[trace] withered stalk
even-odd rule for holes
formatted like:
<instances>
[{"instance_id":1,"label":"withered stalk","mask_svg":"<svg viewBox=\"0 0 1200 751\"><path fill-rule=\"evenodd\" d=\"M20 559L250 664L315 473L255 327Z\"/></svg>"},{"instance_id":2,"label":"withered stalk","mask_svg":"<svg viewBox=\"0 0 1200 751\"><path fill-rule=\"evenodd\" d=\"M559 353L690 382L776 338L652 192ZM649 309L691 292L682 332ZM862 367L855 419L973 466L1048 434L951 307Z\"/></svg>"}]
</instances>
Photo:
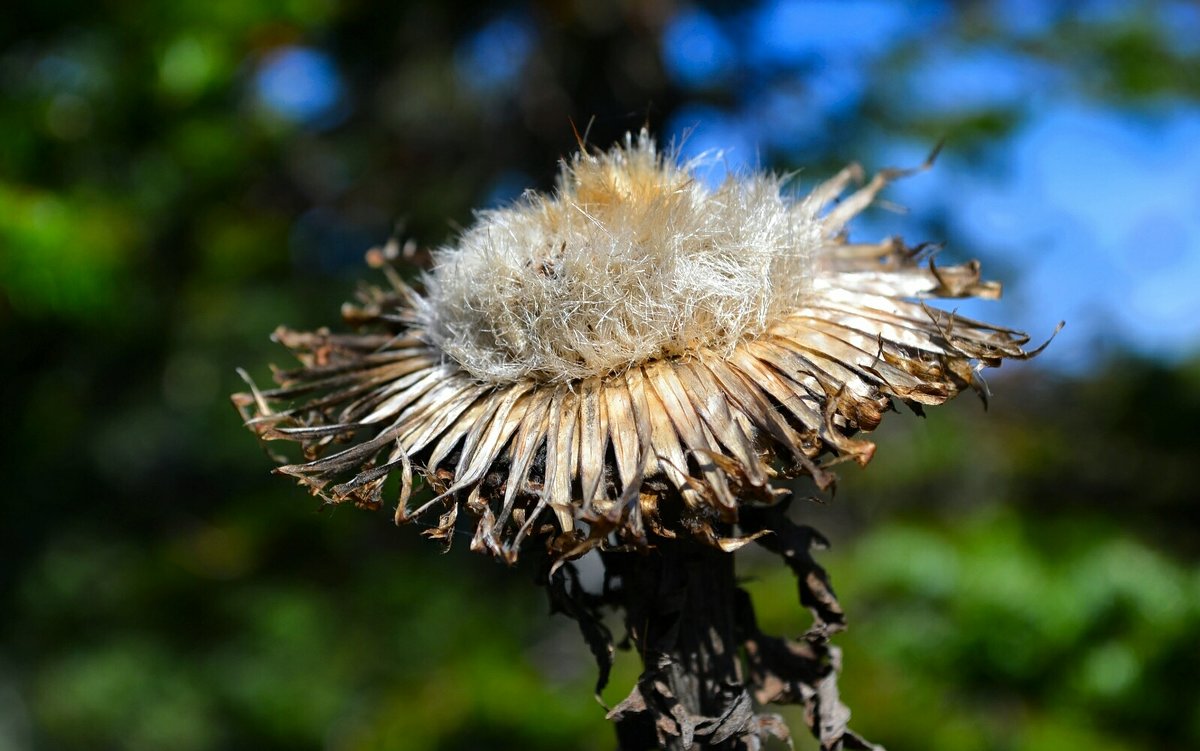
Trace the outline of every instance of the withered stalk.
<instances>
[{"instance_id":1,"label":"withered stalk","mask_svg":"<svg viewBox=\"0 0 1200 751\"><path fill-rule=\"evenodd\" d=\"M628 637L645 667L638 685L638 701L656 703L655 711L628 711L634 707L618 707L613 713L622 750L657 748L656 714L672 718L671 726L666 748L677 751L689 748L688 737L699 732L701 748L736 748L724 737L737 730L746 718L738 717L730 727L724 728L740 701L749 709L749 701L742 684L735 632L735 584L733 556L717 549L687 540L663 540L654 550L642 555L619 552L604 554L606 572L617 580Z\"/></svg>"},{"instance_id":2,"label":"withered stalk","mask_svg":"<svg viewBox=\"0 0 1200 751\"><path fill-rule=\"evenodd\" d=\"M826 543L818 533L787 518L784 505L768 509L743 507L739 526L744 533L767 531L757 542L781 557L797 576L801 603L813 614L813 626L797 640L766 635L759 631L749 594L737 584L733 556L693 538L656 538L648 551L613 550L601 553L605 569L605 586L598 595L584 592L570 563L550 578L549 589L554 607L577 621L600 665L597 695L605 687L612 662L613 639L600 618L605 606L623 613L626 643L639 654L644 670L628 697L610 710L608 717L615 722L620 751L670 750L740 751L761 749L769 736L788 741L790 731L778 715L756 711L766 704L803 704L806 722L823 749L877 749L846 728L850 713L838 696L836 679L840 668L840 651L828 643L829 637L844 627L844 618L823 571L809 551Z\"/></svg>"}]
</instances>

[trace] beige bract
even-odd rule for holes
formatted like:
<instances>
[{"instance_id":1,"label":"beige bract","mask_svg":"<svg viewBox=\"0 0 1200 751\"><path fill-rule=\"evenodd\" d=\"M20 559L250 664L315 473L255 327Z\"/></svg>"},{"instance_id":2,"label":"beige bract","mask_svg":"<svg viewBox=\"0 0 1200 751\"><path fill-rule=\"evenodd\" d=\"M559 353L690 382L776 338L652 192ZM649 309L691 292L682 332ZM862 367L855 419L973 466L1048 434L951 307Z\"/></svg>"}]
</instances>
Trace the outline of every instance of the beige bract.
<instances>
[{"instance_id":1,"label":"beige bract","mask_svg":"<svg viewBox=\"0 0 1200 751\"><path fill-rule=\"evenodd\" d=\"M977 369L1028 356L1026 335L929 307L931 298L999 297L999 285L981 280L977 263L937 268L923 247L911 248L897 239L862 244L848 242L846 227L899 172L887 171L845 196L862 172L852 165L799 199L789 196L779 178L756 173L709 190L689 166L662 156L645 133L605 153L580 153L565 164L554 196L530 194L510 208L485 213L451 245L438 249L418 294L388 268L389 288L371 288L344 315L357 334L277 332L276 337L296 354L303 367L275 373L279 388L234 396L248 424L264 438L300 442L305 460L280 467L329 502L378 507L394 491L398 522L429 516L427 535L450 542L462 508L475 519L472 547L513 561L526 538L540 537L560 559L602 544L646 545L649 538L693 535L730 551L746 541L736 536L739 507L778 501L780 477L809 473L823 488L830 480L826 465L847 458L866 464L875 446L862 438L898 400L915 406L941 403L968 387L982 391ZM410 507L415 471L435 490L432 499Z\"/></svg>"}]
</instances>

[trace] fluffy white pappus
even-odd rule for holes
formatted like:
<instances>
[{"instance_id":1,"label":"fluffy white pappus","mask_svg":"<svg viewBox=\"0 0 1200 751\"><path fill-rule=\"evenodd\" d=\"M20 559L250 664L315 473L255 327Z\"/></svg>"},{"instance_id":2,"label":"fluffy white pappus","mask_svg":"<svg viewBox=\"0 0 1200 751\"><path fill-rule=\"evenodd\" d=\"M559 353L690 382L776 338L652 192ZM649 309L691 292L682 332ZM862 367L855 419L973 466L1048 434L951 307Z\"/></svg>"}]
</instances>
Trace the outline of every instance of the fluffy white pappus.
<instances>
[{"instance_id":1,"label":"fluffy white pappus","mask_svg":"<svg viewBox=\"0 0 1200 751\"><path fill-rule=\"evenodd\" d=\"M544 382L563 382L619 372L642 362L685 354L702 347L727 352L747 337L756 337L812 294L814 257L827 234L819 216L820 200L797 200L783 192L783 178L762 173L728 179L713 191L694 175L697 163L679 164L673 155L662 155L645 131L606 153L579 153L563 164L555 195L528 193L512 207L479 213L476 223L451 244L436 250L418 315L430 341L478 379L499 384L526 378Z\"/></svg>"}]
</instances>

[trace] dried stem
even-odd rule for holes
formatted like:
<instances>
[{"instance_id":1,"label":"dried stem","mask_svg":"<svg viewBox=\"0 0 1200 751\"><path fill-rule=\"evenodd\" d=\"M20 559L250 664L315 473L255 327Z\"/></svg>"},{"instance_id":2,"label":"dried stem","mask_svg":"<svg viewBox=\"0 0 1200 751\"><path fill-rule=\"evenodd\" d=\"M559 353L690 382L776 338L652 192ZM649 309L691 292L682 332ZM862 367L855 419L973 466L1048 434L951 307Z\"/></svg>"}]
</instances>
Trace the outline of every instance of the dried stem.
<instances>
[{"instance_id":1,"label":"dried stem","mask_svg":"<svg viewBox=\"0 0 1200 751\"><path fill-rule=\"evenodd\" d=\"M788 729L778 715L755 712L756 708L771 703L804 705L807 726L825 749L878 749L847 729L849 711L838 697L837 682L841 652L827 642L830 636L844 627L843 615L824 572L809 552L825 542L813 529L792 523L781 507L742 511L741 532L770 532L757 542L781 557L797 576L800 599L813 615L813 626L797 641L768 635L759 630L748 593L736 585L733 556L693 538L655 539L651 549L642 553L615 551L602 553L606 574L604 591L596 595L583 592L569 565L548 583L553 604L579 624L602 669L596 693L604 687L611 666L613 642L600 617L604 606L623 611L628 642L640 655L644 669L631 693L607 714L615 723L621 751L643 751L647 749L733 751L761 749L770 736L791 743Z\"/></svg>"},{"instance_id":2,"label":"dried stem","mask_svg":"<svg viewBox=\"0 0 1200 751\"><path fill-rule=\"evenodd\" d=\"M612 712L623 751L658 747L660 724L666 732L666 748L676 751L692 748L693 738L702 749L736 749L732 737L745 721L751 703L743 688L735 634L735 586L733 557L714 548L687 540L665 540L645 556L616 552L603 555L608 575L619 581L629 639L643 661L644 670L633 703L628 700ZM639 711L635 704L650 701L657 705L657 712ZM743 713L734 711L743 704Z\"/></svg>"}]
</instances>

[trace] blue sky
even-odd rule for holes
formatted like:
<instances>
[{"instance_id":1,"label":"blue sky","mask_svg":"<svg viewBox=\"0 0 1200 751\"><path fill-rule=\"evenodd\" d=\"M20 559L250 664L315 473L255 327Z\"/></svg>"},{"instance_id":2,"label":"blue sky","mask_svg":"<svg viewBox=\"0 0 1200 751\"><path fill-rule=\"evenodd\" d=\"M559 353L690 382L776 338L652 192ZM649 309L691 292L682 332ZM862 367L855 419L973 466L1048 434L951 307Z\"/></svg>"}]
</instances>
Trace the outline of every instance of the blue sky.
<instances>
[{"instance_id":1,"label":"blue sky","mask_svg":"<svg viewBox=\"0 0 1200 751\"><path fill-rule=\"evenodd\" d=\"M887 197L909 209L908 216L873 215L856 227L863 239L901 232L911 239L946 239L919 235L932 219L941 219L956 244L947 249L948 258L979 257L1007 285L1006 301L959 305L961 313L1009 323L1044 338L1061 319L1068 325L1041 362L1067 371L1088 368L1096 353L1124 345L1152 355L1177 359L1200 351L1200 108L1195 102L1163 100L1133 107L1079 94L1084 73L1068 63L1043 61L1021 51L1021 40L1047 30L1066 13L1064 4L1007 0L992 4L993 21L1004 29L996 41L967 43L939 31L951 11L936 1L909 5L871 0L844 3L780 0L761 4L743 14L719 19L698 9L682 12L664 34L665 65L680 83L700 91L714 79L738 74L769 76L784 83L746 92L738 108L718 109L699 96L670 122L667 137L682 140L685 156L720 149L724 156L708 177L719 181L726 170L761 165L763 152L782 150L801 165L806 151L827 150L841 114L856 107L880 70L873 66L896 45L909 43L920 52L902 77L888 76L888 89L874 94L891 117L958 116L1008 107L1021 115L1014 132L988 148L986 157L950 142L934 169L896 185ZM1200 51L1200 10L1185 3L1156 4L1152 17L1161 27L1163 43L1192 54ZM857 158L869 168L918 165L932 145L878 130ZM1076 22L1109 23L1130 7L1108 1L1075 4ZM822 177L801 172L801 185Z\"/></svg>"},{"instance_id":2,"label":"blue sky","mask_svg":"<svg viewBox=\"0 0 1200 751\"><path fill-rule=\"evenodd\" d=\"M951 152L931 171L897 185L891 195L900 203L920 211L938 211L972 254L994 262L1008 286L1007 298L999 307L1003 318L1032 333L1041 334L1059 318L1068 321L1068 328L1046 357L1053 363L1067 368L1085 366L1095 345L1125 344L1156 356L1179 357L1195 353L1200 342L1200 134L1200 109L1193 105L1171 104L1155 115L1136 115L1087 103L1067 101L1040 109L1004 144L1005 162L1000 170L981 169ZM899 163L914 164L921 152L913 148L884 149Z\"/></svg>"}]
</instances>

